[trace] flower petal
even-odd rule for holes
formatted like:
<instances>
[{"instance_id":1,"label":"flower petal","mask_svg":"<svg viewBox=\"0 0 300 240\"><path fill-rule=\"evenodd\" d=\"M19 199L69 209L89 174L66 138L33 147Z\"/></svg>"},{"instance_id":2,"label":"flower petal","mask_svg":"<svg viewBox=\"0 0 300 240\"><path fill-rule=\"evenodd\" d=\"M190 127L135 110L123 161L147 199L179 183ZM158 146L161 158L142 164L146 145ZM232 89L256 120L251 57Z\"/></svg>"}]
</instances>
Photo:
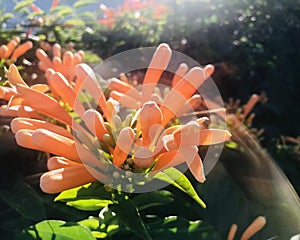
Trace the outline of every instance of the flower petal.
<instances>
[{"instance_id":1,"label":"flower petal","mask_svg":"<svg viewBox=\"0 0 300 240\"><path fill-rule=\"evenodd\" d=\"M133 109L137 109L139 107L139 103L133 98L126 94L124 94L120 92L114 90L110 92L110 97L115 100L119 102L120 104Z\"/></svg>"},{"instance_id":2,"label":"flower petal","mask_svg":"<svg viewBox=\"0 0 300 240\"><path fill-rule=\"evenodd\" d=\"M28 118L25 118L20 117L13 119L13 121L11 123L11 128L14 133L22 129L35 130L42 128L60 135L71 139L73 138L72 134L69 132L64 128L48 122L46 121Z\"/></svg>"},{"instance_id":3,"label":"flower petal","mask_svg":"<svg viewBox=\"0 0 300 240\"><path fill-rule=\"evenodd\" d=\"M245 118L250 112L259 100L259 96L257 94L253 94L247 103L247 104L244 105L243 110L243 114Z\"/></svg>"},{"instance_id":4,"label":"flower petal","mask_svg":"<svg viewBox=\"0 0 300 240\"><path fill-rule=\"evenodd\" d=\"M172 52L170 48L167 44L163 43L158 46L155 52L149 65L143 82L143 86L142 90L143 96L144 101L148 101L155 87L161 76L161 75L167 67L171 58L172 54Z\"/></svg>"},{"instance_id":5,"label":"flower petal","mask_svg":"<svg viewBox=\"0 0 300 240\"><path fill-rule=\"evenodd\" d=\"M97 111L93 109L90 109L86 111L83 116L83 120L86 125L89 129L98 139L102 141L103 139L103 135L107 133L107 130L104 124L104 121L102 115Z\"/></svg>"},{"instance_id":6,"label":"flower petal","mask_svg":"<svg viewBox=\"0 0 300 240\"><path fill-rule=\"evenodd\" d=\"M37 145L33 142L32 137L33 131L31 130L23 129L18 131L17 131L15 135L16 141L18 145L23 147L39 151L44 151L46 150L42 147Z\"/></svg>"},{"instance_id":7,"label":"flower petal","mask_svg":"<svg viewBox=\"0 0 300 240\"><path fill-rule=\"evenodd\" d=\"M261 216L259 216L252 222L244 232L242 235L241 240L246 240L250 239L253 235L259 231L265 226L266 222L266 221L265 217Z\"/></svg>"},{"instance_id":8,"label":"flower petal","mask_svg":"<svg viewBox=\"0 0 300 240\"><path fill-rule=\"evenodd\" d=\"M198 138L199 141L197 145L207 145L223 143L231 138L231 136L230 132L226 130L216 129L202 129L204 130L200 130L200 138Z\"/></svg>"},{"instance_id":9,"label":"flower petal","mask_svg":"<svg viewBox=\"0 0 300 240\"><path fill-rule=\"evenodd\" d=\"M32 134L32 139L34 144L41 147L41 148L45 149L45 152L47 152L51 153L55 155L62 156L69 159L77 161L81 160L80 159L79 155L78 155L74 140L67 138L45 129L37 129L39 130L35 130Z\"/></svg>"},{"instance_id":10,"label":"flower petal","mask_svg":"<svg viewBox=\"0 0 300 240\"><path fill-rule=\"evenodd\" d=\"M26 42L18 46L13 53L11 57L12 60L13 58L13 60L18 58L20 56L27 52L27 51L33 47L33 45L31 41L26 41Z\"/></svg>"},{"instance_id":11,"label":"flower petal","mask_svg":"<svg viewBox=\"0 0 300 240\"><path fill-rule=\"evenodd\" d=\"M57 72L55 73L54 73L51 79L51 81L55 90L58 94L63 100L63 101L68 103L74 110L76 112L81 116L84 114L85 110L83 106L80 102L76 97L75 93L74 93L70 84L68 81L61 73Z\"/></svg>"},{"instance_id":12,"label":"flower petal","mask_svg":"<svg viewBox=\"0 0 300 240\"><path fill-rule=\"evenodd\" d=\"M190 121L185 125L173 132L174 140L175 145L178 147L178 148L190 145L198 145L198 143L200 140L201 135L199 135L200 131L200 125L195 121Z\"/></svg>"},{"instance_id":13,"label":"flower petal","mask_svg":"<svg viewBox=\"0 0 300 240\"><path fill-rule=\"evenodd\" d=\"M186 102L194 93L201 85L204 82L205 78L205 74L203 69L199 67L194 67L183 77L169 93L165 98L162 104L161 109L161 110L163 114L163 120L162 125L166 125L179 111L184 105Z\"/></svg>"},{"instance_id":14,"label":"flower petal","mask_svg":"<svg viewBox=\"0 0 300 240\"><path fill-rule=\"evenodd\" d=\"M178 68L174 74L172 81L172 87L174 87L183 77L188 71L188 65L185 63L181 63Z\"/></svg>"},{"instance_id":15,"label":"flower petal","mask_svg":"<svg viewBox=\"0 0 300 240\"><path fill-rule=\"evenodd\" d=\"M21 76L17 68L14 64L11 64L8 71L6 69L6 75L10 84L10 85L15 86L19 84L24 85L24 86L28 87L28 86L24 81Z\"/></svg>"},{"instance_id":16,"label":"flower petal","mask_svg":"<svg viewBox=\"0 0 300 240\"><path fill-rule=\"evenodd\" d=\"M40 186L43 192L51 194L57 193L86 184L91 182L95 182L96 178L86 169L84 165L80 166L76 166L64 168L57 169L52 171L50 171L42 175L40 179Z\"/></svg>"},{"instance_id":17,"label":"flower petal","mask_svg":"<svg viewBox=\"0 0 300 240\"><path fill-rule=\"evenodd\" d=\"M158 125L159 127L162 120L162 114L160 110L160 109L155 102L150 101L143 104L139 117L139 121L141 126L142 134L142 138L143 146L147 146L149 145L151 141L150 134L150 130L153 128L157 128Z\"/></svg>"},{"instance_id":18,"label":"flower petal","mask_svg":"<svg viewBox=\"0 0 300 240\"><path fill-rule=\"evenodd\" d=\"M78 89L74 92L78 91L83 88L84 89L88 90L88 91L92 96L93 98L100 107L104 114L106 118L110 118L110 114L107 109L106 99L104 95L101 87L97 81L96 77L92 69L86 64L81 64L77 65L75 69L77 77L78 85L80 85L76 87ZM106 119L110 122L112 120L110 119ZM76 86L77 82L76 81L75 86Z\"/></svg>"},{"instance_id":19,"label":"flower petal","mask_svg":"<svg viewBox=\"0 0 300 240\"><path fill-rule=\"evenodd\" d=\"M48 170L53 170L57 169L70 167L77 166L82 166L82 164L65 158L64 157L60 157L54 156L56 157L52 157L47 160L47 166Z\"/></svg>"},{"instance_id":20,"label":"flower petal","mask_svg":"<svg viewBox=\"0 0 300 240\"><path fill-rule=\"evenodd\" d=\"M238 226L236 224L232 224L230 228L228 233L227 240L234 240L237 230Z\"/></svg>"},{"instance_id":21,"label":"flower petal","mask_svg":"<svg viewBox=\"0 0 300 240\"><path fill-rule=\"evenodd\" d=\"M12 96L16 96L17 94L17 93L13 88L0 86L0 99L5 99L3 100L9 101Z\"/></svg>"},{"instance_id":22,"label":"flower petal","mask_svg":"<svg viewBox=\"0 0 300 240\"><path fill-rule=\"evenodd\" d=\"M177 150L173 150L173 151L163 153L158 156L157 161L153 169L153 171L160 171L166 169L170 167L176 166L184 162L184 159L181 153Z\"/></svg>"},{"instance_id":23,"label":"flower petal","mask_svg":"<svg viewBox=\"0 0 300 240\"><path fill-rule=\"evenodd\" d=\"M136 99L136 101L142 101L142 98L139 92L131 85L116 78L111 78L113 79L109 79L107 88L114 90L121 93L125 94L134 99Z\"/></svg>"},{"instance_id":24,"label":"flower petal","mask_svg":"<svg viewBox=\"0 0 300 240\"><path fill-rule=\"evenodd\" d=\"M38 49L36 50L36 54L37 58L41 61L39 62L43 62L48 68L52 68L52 63L51 61L44 50L40 49Z\"/></svg>"},{"instance_id":25,"label":"flower petal","mask_svg":"<svg viewBox=\"0 0 300 240\"><path fill-rule=\"evenodd\" d=\"M61 58L61 48L60 44L56 43L53 45L53 56L56 57Z\"/></svg>"},{"instance_id":26,"label":"flower petal","mask_svg":"<svg viewBox=\"0 0 300 240\"><path fill-rule=\"evenodd\" d=\"M119 167L123 164L131 150L135 135L133 130L129 127L126 127L121 130L118 138L116 144L113 155L113 162L115 166Z\"/></svg>"},{"instance_id":27,"label":"flower petal","mask_svg":"<svg viewBox=\"0 0 300 240\"><path fill-rule=\"evenodd\" d=\"M191 172L196 179L198 181L202 183L206 180L205 176L202 161L199 155L198 154L198 148L195 146L188 146L183 148L180 151L184 157L185 160Z\"/></svg>"},{"instance_id":28,"label":"flower petal","mask_svg":"<svg viewBox=\"0 0 300 240\"><path fill-rule=\"evenodd\" d=\"M54 118L66 124L71 126L72 124L72 118L60 104L54 99L44 94L29 88L21 85L17 85L17 89L18 91L24 99L24 104L27 104L35 110L42 113Z\"/></svg>"}]
</instances>

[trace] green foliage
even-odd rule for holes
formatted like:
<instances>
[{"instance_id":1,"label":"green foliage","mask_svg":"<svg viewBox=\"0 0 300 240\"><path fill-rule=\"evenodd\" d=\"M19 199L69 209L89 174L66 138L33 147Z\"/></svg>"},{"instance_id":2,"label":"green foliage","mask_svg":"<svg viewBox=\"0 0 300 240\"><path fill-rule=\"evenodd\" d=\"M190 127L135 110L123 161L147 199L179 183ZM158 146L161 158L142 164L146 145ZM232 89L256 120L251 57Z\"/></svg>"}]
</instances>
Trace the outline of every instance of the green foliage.
<instances>
[{"instance_id":1,"label":"green foliage","mask_svg":"<svg viewBox=\"0 0 300 240\"><path fill-rule=\"evenodd\" d=\"M80 240L84 239L89 240L94 240L96 239L89 230L88 228L82 225L75 223L56 220L45 220L23 231L23 233L16 238L24 240L37 239L50 240L54 239L59 240Z\"/></svg>"},{"instance_id":2,"label":"green foliage","mask_svg":"<svg viewBox=\"0 0 300 240\"><path fill-rule=\"evenodd\" d=\"M178 170L174 168L170 168L163 171L159 172L155 175L155 178L164 181L166 181L187 194L191 197L199 204L204 208L206 207L205 203L200 199L197 193L190 182L187 177Z\"/></svg>"}]
</instances>

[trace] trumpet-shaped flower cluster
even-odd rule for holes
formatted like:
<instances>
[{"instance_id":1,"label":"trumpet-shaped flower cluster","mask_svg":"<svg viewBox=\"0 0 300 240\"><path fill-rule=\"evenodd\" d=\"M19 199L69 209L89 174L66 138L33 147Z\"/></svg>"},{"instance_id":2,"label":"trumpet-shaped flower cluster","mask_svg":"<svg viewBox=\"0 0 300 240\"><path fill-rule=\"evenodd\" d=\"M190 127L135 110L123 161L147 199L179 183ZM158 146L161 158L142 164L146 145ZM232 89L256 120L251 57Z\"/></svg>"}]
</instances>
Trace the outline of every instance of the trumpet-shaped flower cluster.
<instances>
[{"instance_id":1,"label":"trumpet-shaped flower cluster","mask_svg":"<svg viewBox=\"0 0 300 240\"><path fill-rule=\"evenodd\" d=\"M175 121L189 109L202 102L201 97L193 94L213 72L213 67L209 65L203 68L195 67L189 70L185 64L181 64L174 76L172 87L163 98L155 93L155 88L162 74L166 68L171 58L171 51L168 45L162 43L156 50L145 75L141 91L139 91L122 78L109 80L107 86L111 91L109 97L105 94L96 76L90 67L82 63L82 55L66 52L61 61L61 51L58 45L54 45L52 62L42 49L37 51L37 56L40 61L40 67L45 70L47 84L41 84L29 86L24 82L16 67L12 64L6 74L11 87L0 87L0 97L7 100L7 105L1 106L0 116L6 116L15 117L11 124L12 130L15 134L17 142L20 146L49 153L48 166L49 171L42 175L40 183L42 190L48 193L55 193L98 180L108 184L115 178L119 177L116 169L121 169L127 173L148 173L152 175L164 169L178 165L185 162L196 179L200 182L204 182L205 176L202 161L198 153L198 146L222 143L230 138L230 134L227 130L215 129L208 129L204 123L210 119L203 117L192 120L185 124L179 124ZM114 104L116 100L122 105L129 107L130 111L123 120L119 115L118 110Z\"/></svg>"},{"instance_id":2,"label":"trumpet-shaped flower cluster","mask_svg":"<svg viewBox=\"0 0 300 240\"><path fill-rule=\"evenodd\" d=\"M0 47L0 57L1 61L5 61L9 64L13 63L14 62L22 55L32 48L33 45L31 41L27 41L21 44L20 45L21 39L18 37L16 37L10 41L6 44L2 44Z\"/></svg>"}]
</instances>

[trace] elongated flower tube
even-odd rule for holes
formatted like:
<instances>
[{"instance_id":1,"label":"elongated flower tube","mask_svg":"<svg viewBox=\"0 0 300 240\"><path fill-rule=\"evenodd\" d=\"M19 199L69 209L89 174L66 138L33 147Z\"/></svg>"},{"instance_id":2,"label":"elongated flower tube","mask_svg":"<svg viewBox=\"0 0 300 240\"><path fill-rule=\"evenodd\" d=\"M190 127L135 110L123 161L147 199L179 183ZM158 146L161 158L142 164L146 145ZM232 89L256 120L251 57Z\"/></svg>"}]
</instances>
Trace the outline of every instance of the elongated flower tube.
<instances>
[{"instance_id":1,"label":"elongated flower tube","mask_svg":"<svg viewBox=\"0 0 300 240\"><path fill-rule=\"evenodd\" d=\"M249 240L252 236L258 232L266 225L266 221L265 217L261 216L258 216L246 229L242 234L240 240ZM234 240L238 228L237 224L232 224L230 228L227 236L227 240Z\"/></svg>"},{"instance_id":2,"label":"elongated flower tube","mask_svg":"<svg viewBox=\"0 0 300 240\"><path fill-rule=\"evenodd\" d=\"M0 46L0 59L2 59L6 61L9 65L17 60L17 58L18 58L24 54L33 47L33 45L31 41L27 41L21 44L20 45L21 40L19 37L15 37L15 38L8 42L6 45L4 44Z\"/></svg>"},{"instance_id":3,"label":"elongated flower tube","mask_svg":"<svg viewBox=\"0 0 300 240\"><path fill-rule=\"evenodd\" d=\"M74 81L75 81L75 67L79 64L83 62L84 51L79 51L74 53L70 51L68 51L62 52L62 48L58 43L54 44L52 48L52 52L53 58L49 57L47 53L42 49L37 49L36 51L36 55L39 60L39 65L38 65L41 70L45 72L49 69L52 69L56 71L61 73L70 83Z\"/></svg>"}]
</instances>

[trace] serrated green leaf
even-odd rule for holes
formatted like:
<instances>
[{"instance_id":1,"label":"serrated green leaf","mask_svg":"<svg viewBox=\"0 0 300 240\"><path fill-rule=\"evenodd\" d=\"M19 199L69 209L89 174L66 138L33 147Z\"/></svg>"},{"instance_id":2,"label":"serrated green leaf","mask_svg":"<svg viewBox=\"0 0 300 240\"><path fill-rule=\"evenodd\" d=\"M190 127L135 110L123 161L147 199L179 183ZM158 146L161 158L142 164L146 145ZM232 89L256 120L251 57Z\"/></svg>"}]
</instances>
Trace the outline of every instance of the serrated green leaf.
<instances>
[{"instance_id":1,"label":"serrated green leaf","mask_svg":"<svg viewBox=\"0 0 300 240\"><path fill-rule=\"evenodd\" d=\"M148 240L152 239L147 230L143 222L138 210L131 200L129 199L120 198L119 202L115 204L109 205L109 209L116 214L116 217L131 230L144 239Z\"/></svg>"},{"instance_id":2,"label":"serrated green leaf","mask_svg":"<svg viewBox=\"0 0 300 240\"><path fill-rule=\"evenodd\" d=\"M34 2L36 0L26 0L24 1L19 2L15 5L14 9L14 13L15 12L17 13L21 11L30 4Z\"/></svg>"},{"instance_id":3,"label":"serrated green leaf","mask_svg":"<svg viewBox=\"0 0 300 240\"><path fill-rule=\"evenodd\" d=\"M110 204L112 204L112 201L111 200L95 199L81 199L83 200L68 201L66 205L74 207L80 210L87 211L94 211L102 209L102 208L107 206Z\"/></svg>"},{"instance_id":4,"label":"serrated green leaf","mask_svg":"<svg viewBox=\"0 0 300 240\"><path fill-rule=\"evenodd\" d=\"M78 0L80 1L76 1L73 6L76 10L77 9L81 7L85 6L89 4L92 4L96 2L95 0Z\"/></svg>"},{"instance_id":5,"label":"serrated green leaf","mask_svg":"<svg viewBox=\"0 0 300 240\"><path fill-rule=\"evenodd\" d=\"M33 239L54 240L52 239L59 240L94 240L96 239L88 228L77 223L67 222L56 220L45 220L23 231L23 234L18 239L24 239L23 236L27 239Z\"/></svg>"},{"instance_id":6,"label":"serrated green leaf","mask_svg":"<svg viewBox=\"0 0 300 240\"><path fill-rule=\"evenodd\" d=\"M194 188L188 179L185 175L175 168L170 168L163 171L158 172L153 178L168 182L174 186L187 194L191 197L204 208L206 208L206 204L201 200Z\"/></svg>"},{"instance_id":7,"label":"serrated green leaf","mask_svg":"<svg viewBox=\"0 0 300 240\"><path fill-rule=\"evenodd\" d=\"M153 192L140 194L132 199L132 201L136 207L140 210L142 210L146 209L150 207L162 205L170 203L175 199L173 199L173 195L171 192L164 190L161 190Z\"/></svg>"}]
</instances>

